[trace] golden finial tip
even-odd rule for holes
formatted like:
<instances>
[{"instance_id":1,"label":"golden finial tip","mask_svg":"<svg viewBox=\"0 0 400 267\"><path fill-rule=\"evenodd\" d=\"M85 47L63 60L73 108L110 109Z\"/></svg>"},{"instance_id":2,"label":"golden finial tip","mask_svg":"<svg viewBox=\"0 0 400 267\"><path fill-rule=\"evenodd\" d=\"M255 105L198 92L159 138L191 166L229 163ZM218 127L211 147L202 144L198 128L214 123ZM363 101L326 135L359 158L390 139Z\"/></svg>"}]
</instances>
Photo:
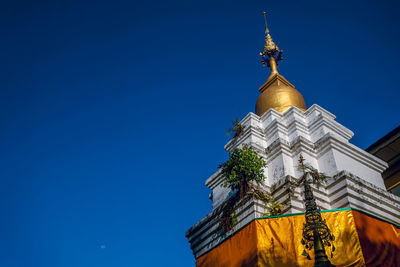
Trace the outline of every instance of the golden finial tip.
<instances>
[{"instance_id":1,"label":"golden finial tip","mask_svg":"<svg viewBox=\"0 0 400 267\"><path fill-rule=\"evenodd\" d=\"M265 11L263 12L265 24L265 33L268 34L269 34L269 30L267 24L266 16L266 12Z\"/></svg>"}]
</instances>

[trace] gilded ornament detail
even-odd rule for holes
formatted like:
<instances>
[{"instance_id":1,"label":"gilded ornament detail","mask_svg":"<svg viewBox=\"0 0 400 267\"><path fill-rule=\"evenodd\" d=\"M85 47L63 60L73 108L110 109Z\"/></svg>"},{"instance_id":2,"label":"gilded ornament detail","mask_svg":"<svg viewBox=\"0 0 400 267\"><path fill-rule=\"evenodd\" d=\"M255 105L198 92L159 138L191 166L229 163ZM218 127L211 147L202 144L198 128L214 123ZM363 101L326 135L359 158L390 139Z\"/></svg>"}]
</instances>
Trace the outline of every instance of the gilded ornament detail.
<instances>
[{"instance_id":1,"label":"gilded ornament detail","mask_svg":"<svg viewBox=\"0 0 400 267\"><path fill-rule=\"evenodd\" d=\"M261 86L259 90L262 93L259 97L256 104L256 113L260 116L269 109L272 108L282 113L286 112L290 107L295 106L304 112L306 109L306 104L301 94L296 90L294 86L281 75L279 74L277 69L279 61L283 60L282 55L283 51L275 44L269 32L266 20L266 14L264 11L265 29L265 44L263 49L260 53L262 59L261 61L264 67L266 65L271 69L270 75L264 85Z\"/></svg>"}]
</instances>

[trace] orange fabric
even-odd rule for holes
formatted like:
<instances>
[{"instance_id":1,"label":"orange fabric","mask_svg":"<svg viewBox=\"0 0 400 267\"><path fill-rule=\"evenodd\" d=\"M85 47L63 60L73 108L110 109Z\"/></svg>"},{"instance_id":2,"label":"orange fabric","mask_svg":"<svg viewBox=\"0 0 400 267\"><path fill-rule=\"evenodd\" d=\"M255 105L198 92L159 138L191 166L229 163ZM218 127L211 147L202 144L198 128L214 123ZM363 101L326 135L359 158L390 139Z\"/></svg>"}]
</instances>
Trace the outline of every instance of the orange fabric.
<instances>
[{"instance_id":1,"label":"orange fabric","mask_svg":"<svg viewBox=\"0 0 400 267\"><path fill-rule=\"evenodd\" d=\"M196 266L207 267L232 267L253 266L257 266L257 241L256 222L254 221L237 233L232 237L221 244L204 255L198 258L196 262Z\"/></svg>"},{"instance_id":2,"label":"orange fabric","mask_svg":"<svg viewBox=\"0 0 400 267\"><path fill-rule=\"evenodd\" d=\"M392 225L356 211L353 211L354 218L365 261L367 266L400 266L400 238L399 236L400 230Z\"/></svg>"},{"instance_id":3,"label":"orange fabric","mask_svg":"<svg viewBox=\"0 0 400 267\"><path fill-rule=\"evenodd\" d=\"M301 255L305 247L301 244L303 224L305 220L304 215L297 215L255 220L229 239L196 260L197 267L241 267L294 266L314 266L314 251L309 251L312 261ZM333 265L340 266L400 266L400 230L390 224L352 210L340 210L342 211L323 212L322 216L335 238L334 244L336 248L331 259L331 248L327 247L325 252Z\"/></svg>"}]
</instances>

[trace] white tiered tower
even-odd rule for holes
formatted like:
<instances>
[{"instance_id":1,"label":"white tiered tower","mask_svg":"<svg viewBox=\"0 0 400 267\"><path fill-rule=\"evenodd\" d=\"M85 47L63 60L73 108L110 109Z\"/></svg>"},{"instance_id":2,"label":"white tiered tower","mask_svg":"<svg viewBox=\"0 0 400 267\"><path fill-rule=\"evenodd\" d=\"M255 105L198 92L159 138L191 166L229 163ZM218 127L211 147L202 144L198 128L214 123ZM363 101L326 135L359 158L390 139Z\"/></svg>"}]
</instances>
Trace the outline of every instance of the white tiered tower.
<instances>
[{"instance_id":1,"label":"white tiered tower","mask_svg":"<svg viewBox=\"0 0 400 267\"><path fill-rule=\"evenodd\" d=\"M277 70L277 61L279 61L281 52L272 40L267 28L266 43L262 55L271 70L271 74L267 81L260 89L262 93L257 101L256 108L256 114L250 112L240 123L244 128L242 134L228 142L225 146L226 151L231 151L237 147L247 144L254 148L266 161L264 189L268 191L280 202L290 199L290 204L283 212L287 214L291 213L304 212L302 188L297 186L293 193L291 184L301 176L297 166L300 153L304 157L306 162L332 178L325 185L312 189L318 205L322 210L329 210L349 207L364 211L393 223L400 224L400 198L386 191L381 174L388 166L385 162L350 143L353 132L337 122L334 115L317 105L313 105L307 109L301 95ZM218 234L219 224L218 220L221 212L222 203L229 197L230 189L222 186L223 178L219 170L206 180L206 184L211 190L212 212L188 230L187 235L196 259L215 247L228 237ZM261 201L253 199L237 210L238 222L231 234L256 218L262 217L267 211L265 206Z\"/></svg>"}]
</instances>

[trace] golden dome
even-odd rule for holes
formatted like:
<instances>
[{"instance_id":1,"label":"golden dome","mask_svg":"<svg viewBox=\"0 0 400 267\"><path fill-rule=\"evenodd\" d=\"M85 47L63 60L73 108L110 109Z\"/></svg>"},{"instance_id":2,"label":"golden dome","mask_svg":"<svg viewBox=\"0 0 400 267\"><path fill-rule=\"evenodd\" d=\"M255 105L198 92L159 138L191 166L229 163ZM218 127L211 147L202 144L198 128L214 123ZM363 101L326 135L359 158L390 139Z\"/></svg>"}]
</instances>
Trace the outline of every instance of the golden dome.
<instances>
[{"instance_id":1,"label":"golden dome","mask_svg":"<svg viewBox=\"0 0 400 267\"><path fill-rule=\"evenodd\" d=\"M295 106L304 111L306 110L306 105L302 95L298 92L292 84L286 80L283 76L278 73L273 73L269 78L266 83L259 88L261 94L258 98L256 104L256 114L260 116L269 109L272 108L279 112L283 114L286 110L287 111L290 107Z\"/></svg>"},{"instance_id":2,"label":"golden dome","mask_svg":"<svg viewBox=\"0 0 400 267\"><path fill-rule=\"evenodd\" d=\"M265 83L258 89L261 93L256 102L256 114L260 116L269 109L272 108L283 114L286 111L291 107L294 106L304 111L306 110L306 105L302 95L296 90L294 86L278 73L277 68L277 62L282 60L282 52L274 42L271 37L265 19L266 35L264 49L260 54L262 57L262 63L267 65L271 70L271 74ZM264 19L265 17L265 11L264 13Z\"/></svg>"}]
</instances>

